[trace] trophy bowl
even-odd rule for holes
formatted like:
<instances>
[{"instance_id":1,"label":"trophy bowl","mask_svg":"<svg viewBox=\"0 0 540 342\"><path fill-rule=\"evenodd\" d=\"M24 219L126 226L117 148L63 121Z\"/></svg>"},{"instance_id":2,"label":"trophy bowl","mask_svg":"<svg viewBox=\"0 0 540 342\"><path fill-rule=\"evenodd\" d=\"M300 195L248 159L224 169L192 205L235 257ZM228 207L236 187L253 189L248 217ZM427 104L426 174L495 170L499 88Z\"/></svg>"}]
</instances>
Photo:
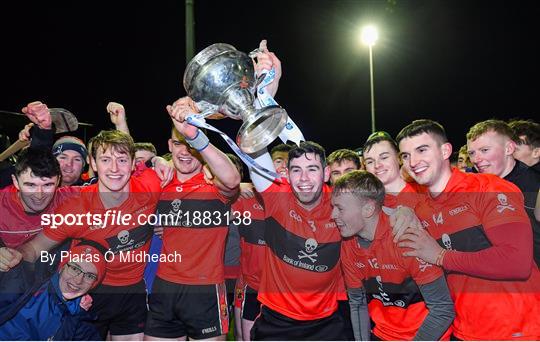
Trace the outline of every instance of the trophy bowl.
<instances>
[{"instance_id":1,"label":"trophy bowl","mask_svg":"<svg viewBox=\"0 0 540 342\"><path fill-rule=\"evenodd\" d=\"M219 43L209 46L197 54L187 65L183 80L184 87L188 95L209 118L219 117L219 114L234 119L244 121L237 135L236 141L239 147L246 153L254 153L268 146L281 132L286 124L288 116L285 110L279 106L269 106L258 110L254 106L256 83L253 62L246 53L237 50L229 44Z\"/></svg>"}]
</instances>

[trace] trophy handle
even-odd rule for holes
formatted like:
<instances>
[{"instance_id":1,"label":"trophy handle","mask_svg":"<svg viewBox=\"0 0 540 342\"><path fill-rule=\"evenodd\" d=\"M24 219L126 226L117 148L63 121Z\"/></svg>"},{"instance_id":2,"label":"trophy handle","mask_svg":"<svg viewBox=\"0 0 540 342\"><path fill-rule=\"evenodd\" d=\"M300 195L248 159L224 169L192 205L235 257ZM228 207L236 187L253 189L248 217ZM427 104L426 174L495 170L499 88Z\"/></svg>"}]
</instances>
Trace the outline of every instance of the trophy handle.
<instances>
[{"instance_id":1,"label":"trophy handle","mask_svg":"<svg viewBox=\"0 0 540 342\"><path fill-rule=\"evenodd\" d=\"M205 101L198 101L200 102L196 102L197 107L201 110L201 113L197 115L200 118L207 119L205 118L212 119L223 119L227 117L227 116L223 114L218 112L218 106L209 103Z\"/></svg>"}]
</instances>

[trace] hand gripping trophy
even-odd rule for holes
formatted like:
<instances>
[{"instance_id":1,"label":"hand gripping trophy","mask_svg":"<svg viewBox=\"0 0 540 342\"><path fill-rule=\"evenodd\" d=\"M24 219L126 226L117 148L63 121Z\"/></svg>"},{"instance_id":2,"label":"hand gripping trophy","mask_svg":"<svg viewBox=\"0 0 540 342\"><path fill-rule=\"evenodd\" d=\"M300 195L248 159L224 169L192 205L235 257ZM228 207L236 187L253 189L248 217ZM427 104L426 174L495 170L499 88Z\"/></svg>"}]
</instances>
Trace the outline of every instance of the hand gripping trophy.
<instances>
[{"instance_id":1,"label":"hand gripping trophy","mask_svg":"<svg viewBox=\"0 0 540 342\"><path fill-rule=\"evenodd\" d=\"M219 43L207 47L196 55L189 63L184 74L183 83L188 96L193 99L202 111L202 116L210 119L227 117L244 121L237 135L236 142L242 151L246 153L254 153L266 147L280 134L287 123L288 117L287 112L277 104L258 109L254 107L256 84L253 62L247 54L237 50L229 44Z\"/></svg>"}]
</instances>

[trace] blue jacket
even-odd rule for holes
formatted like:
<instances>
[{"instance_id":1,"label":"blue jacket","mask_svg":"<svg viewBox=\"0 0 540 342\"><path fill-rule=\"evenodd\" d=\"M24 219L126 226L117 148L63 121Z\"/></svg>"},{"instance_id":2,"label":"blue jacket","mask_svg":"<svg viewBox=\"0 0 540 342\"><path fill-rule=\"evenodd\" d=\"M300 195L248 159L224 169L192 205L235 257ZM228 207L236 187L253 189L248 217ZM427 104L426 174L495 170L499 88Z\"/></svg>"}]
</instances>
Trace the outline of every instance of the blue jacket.
<instances>
[{"instance_id":1,"label":"blue jacket","mask_svg":"<svg viewBox=\"0 0 540 342\"><path fill-rule=\"evenodd\" d=\"M49 339L60 340L97 340L101 339L95 327L90 324L92 317L80 307L81 297L68 301L63 299L59 286L59 274L55 273L48 281L39 286L35 286L29 290L9 305L0 308L0 340L45 340Z\"/></svg>"}]
</instances>

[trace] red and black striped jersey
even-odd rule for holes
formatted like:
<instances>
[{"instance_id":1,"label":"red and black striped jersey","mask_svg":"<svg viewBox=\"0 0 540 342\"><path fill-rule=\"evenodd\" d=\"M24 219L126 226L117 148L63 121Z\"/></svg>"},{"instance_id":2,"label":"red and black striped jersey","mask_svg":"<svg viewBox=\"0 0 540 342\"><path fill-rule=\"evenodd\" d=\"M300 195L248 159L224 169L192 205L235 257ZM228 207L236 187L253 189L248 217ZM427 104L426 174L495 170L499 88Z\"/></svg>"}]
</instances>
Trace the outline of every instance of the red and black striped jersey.
<instances>
[{"instance_id":1,"label":"red and black striped jersey","mask_svg":"<svg viewBox=\"0 0 540 342\"><path fill-rule=\"evenodd\" d=\"M258 195L252 198L240 198L232 204L232 210L241 213L249 212L252 219L246 222L242 222L238 225L240 237L240 246L241 250L240 265L243 282L256 291L259 289L262 270L265 259L266 244L265 239L265 225L264 209L261 197Z\"/></svg>"},{"instance_id":2,"label":"red and black striped jersey","mask_svg":"<svg viewBox=\"0 0 540 342\"><path fill-rule=\"evenodd\" d=\"M222 283L224 279L224 254L229 222L234 220L227 199L221 194L216 186L206 182L202 172L183 182L179 181L176 176L163 190L158 206L159 215L168 214L160 224L164 226L162 254L171 255L176 252L182 256L182 262L160 262L156 273L158 277L171 282L190 285L205 285Z\"/></svg>"},{"instance_id":3,"label":"red and black striped jersey","mask_svg":"<svg viewBox=\"0 0 540 342\"><path fill-rule=\"evenodd\" d=\"M330 187L324 186L320 205L308 211L298 203L288 182L284 180L281 184L273 183L262 195L265 203L266 219L265 239L267 246L266 257L258 297L259 301L271 309L295 320L312 320L327 317L336 311L340 282L342 282L342 274L339 265L341 237L336 225L331 216Z\"/></svg>"},{"instance_id":4,"label":"red and black striped jersey","mask_svg":"<svg viewBox=\"0 0 540 342\"><path fill-rule=\"evenodd\" d=\"M523 195L516 186L494 175L465 173L453 168L451 177L443 192L434 198L428 198L418 206L416 212L424 226L443 248L464 252L474 252L483 250L493 246L485 234L490 228L506 224L519 223L531 224L524 210ZM465 274L447 273L447 281L456 307L456 317L453 324L453 334L460 339L467 340L479 339L484 340L538 339L540 334L540 274L533 260L523 260L531 265L531 277L526 281L503 280L490 280ZM512 239L512 232L508 231L508 239Z\"/></svg>"},{"instance_id":5,"label":"red and black striped jersey","mask_svg":"<svg viewBox=\"0 0 540 342\"><path fill-rule=\"evenodd\" d=\"M50 226L44 229L45 236L53 240L60 242L68 238L91 240L108 247L113 256L106 255L107 271L102 284L114 286L124 286L138 283L142 278L146 264L145 259L140 257L148 253L153 230L146 218L155 213L156 207L161 189L160 180L154 170L148 169L138 176L132 176L129 181L129 197L118 207L106 209L103 205L97 183L80 188L80 196L59 206L57 213L64 215L78 213L89 213L100 216L103 220L103 224L87 225L88 221L82 221L82 225L73 225L63 224L54 229ZM106 212L115 212L117 217L130 218L124 222L109 220L105 222Z\"/></svg>"},{"instance_id":6,"label":"red and black striped jersey","mask_svg":"<svg viewBox=\"0 0 540 342\"><path fill-rule=\"evenodd\" d=\"M359 236L350 237L342 242L341 253L341 261L347 287L352 288L364 287L368 297L368 308L370 316L375 324L373 333L384 340L412 340L429 312L424 302L418 286L430 283L443 275L443 271L438 267L425 262L418 258L402 256L404 249L397 246L393 241L393 237L387 216L381 212L374 239L367 249L359 245Z\"/></svg>"}]
</instances>

